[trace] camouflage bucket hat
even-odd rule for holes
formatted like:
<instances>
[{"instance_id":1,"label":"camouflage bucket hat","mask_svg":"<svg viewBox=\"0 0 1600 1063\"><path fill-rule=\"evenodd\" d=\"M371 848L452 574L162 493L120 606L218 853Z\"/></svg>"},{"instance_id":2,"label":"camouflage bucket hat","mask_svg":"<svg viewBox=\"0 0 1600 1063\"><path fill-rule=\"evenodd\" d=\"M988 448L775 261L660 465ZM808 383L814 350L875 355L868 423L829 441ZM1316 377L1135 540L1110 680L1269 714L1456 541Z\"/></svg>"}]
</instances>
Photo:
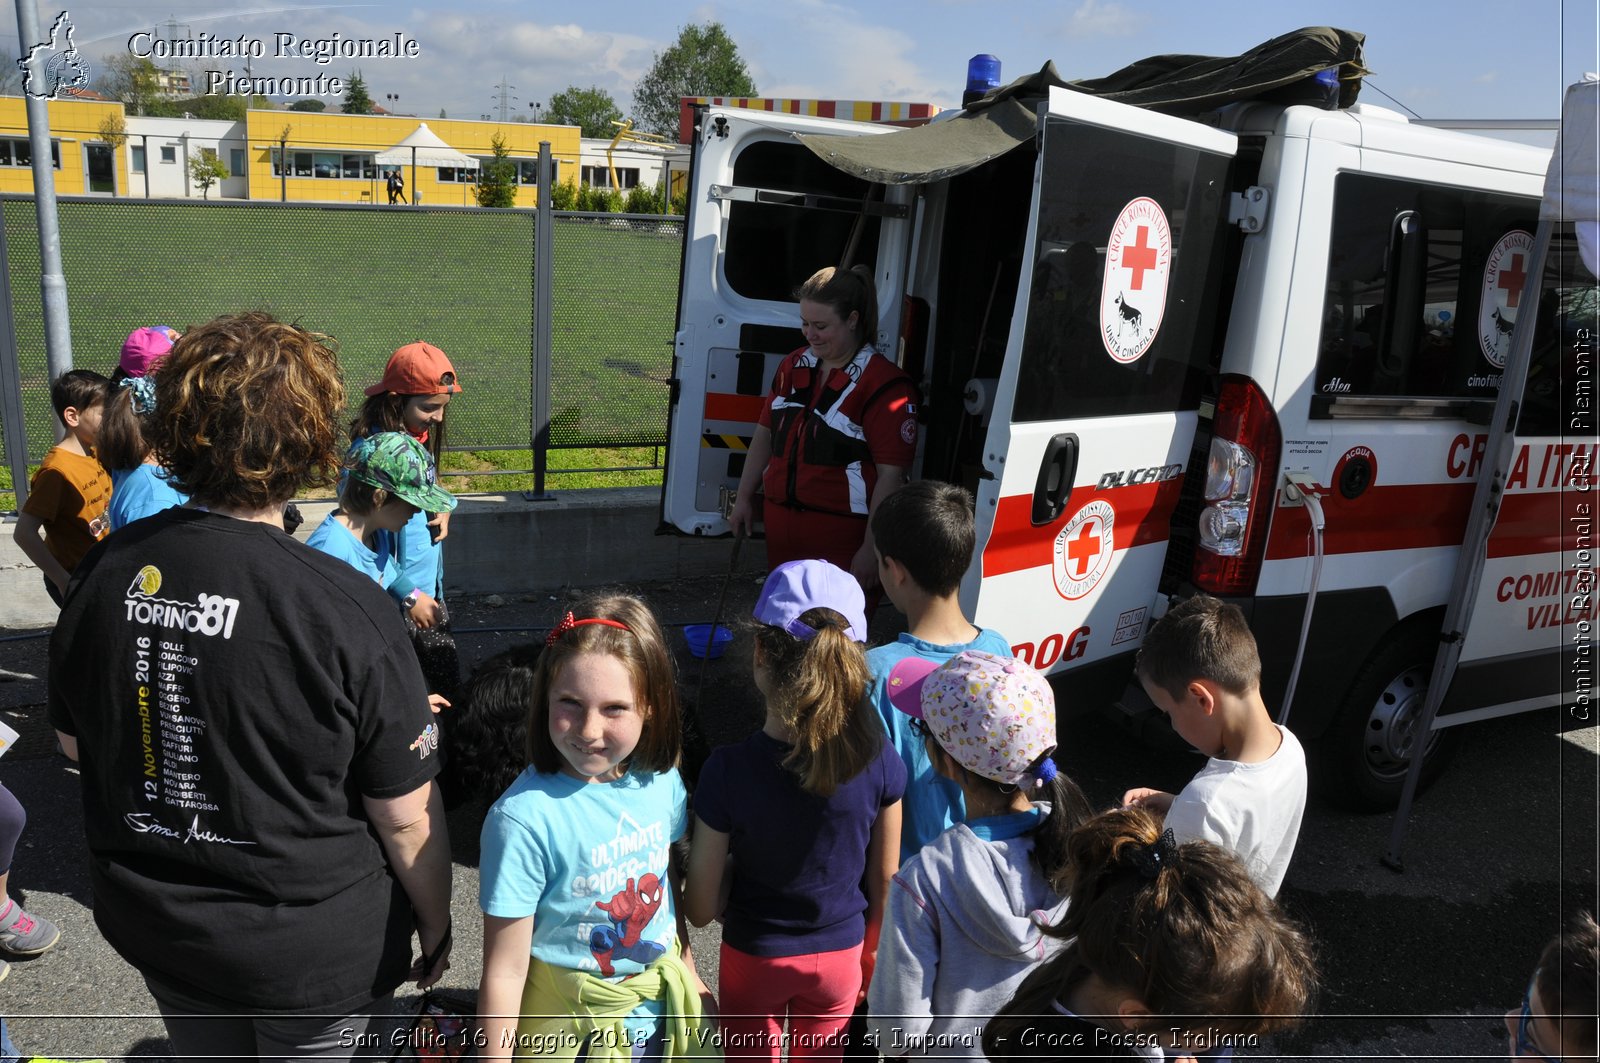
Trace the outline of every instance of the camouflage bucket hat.
<instances>
[{"instance_id":1,"label":"camouflage bucket hat","mask_svg":"<svg viewBox=\"0 0 1600 1063\"><path fill-rule=\"evenodd\" d=\"M457 504L455 497L432 481L430 456L422 444L406 432L385 432L363 438L352 447L344 464L350 475L361 482L383 489L427 512L434 513L453 511Z\"/></svg>"}]
</instances>

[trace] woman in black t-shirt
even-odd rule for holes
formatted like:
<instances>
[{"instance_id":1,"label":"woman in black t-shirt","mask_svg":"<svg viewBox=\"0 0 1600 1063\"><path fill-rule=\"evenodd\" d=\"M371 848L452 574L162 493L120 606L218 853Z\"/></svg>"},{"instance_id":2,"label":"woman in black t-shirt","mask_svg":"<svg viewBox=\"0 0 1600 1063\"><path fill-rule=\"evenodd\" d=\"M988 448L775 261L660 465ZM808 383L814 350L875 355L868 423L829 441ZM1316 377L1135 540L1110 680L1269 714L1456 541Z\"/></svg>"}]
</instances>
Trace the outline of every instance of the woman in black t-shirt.
<instances>
[{"instance_id":1,"label":"woman in black t-shirt","mask_svg":"<svg viewBox=\"0 0 1600 1063\"><path fill-rule=\"evenodd\" d=\"M426 987L442 974L449 951L450 853L435 777L438 734L405 629L381 589L349 566L294 541L280 526L284 505L305 484L331 484L338 466L342 386L334 354L318 336L259 313L227 316L187 331L164 360L149 437L157 455L192 502L131 526L90 554L75 572L51 645L50 716L68 753L80 761L96 923L110 944L146 978L179 1056L282 1058L382 1053L392 992L408 973ZM413 928L426 960L411 962Z\"/></svg>"}]
</instances>

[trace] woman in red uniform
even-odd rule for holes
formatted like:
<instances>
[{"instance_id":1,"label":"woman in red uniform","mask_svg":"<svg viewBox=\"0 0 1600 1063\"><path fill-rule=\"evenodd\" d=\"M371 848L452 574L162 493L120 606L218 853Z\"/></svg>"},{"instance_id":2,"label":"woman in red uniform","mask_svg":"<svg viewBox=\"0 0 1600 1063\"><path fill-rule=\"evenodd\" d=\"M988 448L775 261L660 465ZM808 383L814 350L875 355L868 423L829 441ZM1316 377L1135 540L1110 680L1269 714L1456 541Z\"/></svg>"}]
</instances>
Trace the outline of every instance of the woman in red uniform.
<instances>
[{"instance_id":1,"label":"woman in red uniform","mask_svg":"<svg viewBox=\"0 0 1600 1063\"><path fill-rule=\"evenodd\" d=\"M915 414L916 388L909 376L870 344L877 331L876 295L870 273L864 266L845 271L828 267L817 272L796 291L807 347L790 354L779 367L751 443L729 523L736 534L753 530L757 485L764 491L764 517L769 568L791 560L821 558L853 573L865 588L876 586L878 576L868 519L878 504L904 482L915 452L917 427Z\"/></svg>"}]
</instances>

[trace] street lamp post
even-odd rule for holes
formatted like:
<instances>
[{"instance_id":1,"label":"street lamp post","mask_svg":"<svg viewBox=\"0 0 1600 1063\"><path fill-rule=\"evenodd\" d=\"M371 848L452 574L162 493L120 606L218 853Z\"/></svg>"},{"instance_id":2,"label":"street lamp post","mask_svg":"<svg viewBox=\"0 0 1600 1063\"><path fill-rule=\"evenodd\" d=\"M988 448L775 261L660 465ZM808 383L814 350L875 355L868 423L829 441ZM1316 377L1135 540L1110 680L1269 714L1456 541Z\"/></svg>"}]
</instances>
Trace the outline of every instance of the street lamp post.
<instances>
[{"instance_id":1,"label":"street lamp post","mask_svg":"<svg viewBox=\"0 0 1600 1063\"><path fill-rule=\"evenodd\" d=\"M385 97L388 102L390 112L394 113L398 101L400 97L398 93L386 93Z\"/></svg>"}]
</instances>

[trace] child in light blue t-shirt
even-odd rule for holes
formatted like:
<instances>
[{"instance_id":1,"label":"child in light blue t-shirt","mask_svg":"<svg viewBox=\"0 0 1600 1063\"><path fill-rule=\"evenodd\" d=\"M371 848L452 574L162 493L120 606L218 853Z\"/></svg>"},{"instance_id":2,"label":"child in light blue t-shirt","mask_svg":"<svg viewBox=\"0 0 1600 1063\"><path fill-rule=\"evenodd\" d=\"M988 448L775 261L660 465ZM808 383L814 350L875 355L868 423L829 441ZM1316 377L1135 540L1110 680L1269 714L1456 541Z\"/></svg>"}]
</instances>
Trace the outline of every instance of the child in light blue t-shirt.
<instances>
[{"instance_id":1,"label":"child in light blue t-shirt","mask_svg":"<svg viewBox=\"0 0 1600 1063\"><path fill-rule=\"evenodd\" d=\"M905 715L891 707L887 682L894 665L911 656L941 664L965 650L980 650L1004 657L1012 656L1010 644L997 632L973 626L962 612L958 596L961 579L972 558L975 542L972 496L963 488L940 481L922 480L906 485L879 503L871 522L880 580L888 599L907 616L908 629L892 643L869 650L866 656L874 680L868 691L896 750L906 765L908 780L904 799L900 851L901 863L964 817L963 796L958 785L935 772L921 737L912 730Z\"/></svg>"},{"instance_id":2,"label":"child in light blue t-shirt","mask_svg":"<svg viewBox=\"0 0 1600 1063\"><path fill-rule=\"evenodd\" d=\"M548 636L528 689L527 767L489 810L482 827L479 893L485 928L479 1007L489 1058L509 1058L511 1045L535 1045L518 1051L568 1063L581 1053L591 1061L646 1056L675 1060L716 1046L705 1013L711 995L696 972L677 897L681 881L672 867L671 846L687 831L687 791L677 769L682 736L671 659L658 622L643 601L621 594L599 594L575 605Z\"/></svg>"},{"instance_id":3,"label":"child in light blue t-shirt","mask_svg":"<svg viewBox=\"0 0 1600 1063\"><path fill-rule=\"evenodd\" d=\"M430 459L425 448L405 432L390 432L364 437L351 448L345 462L346 477L340 492L340 508L329 514L308 539L308 545L348 563L387 589L399 574L391 548L392 536L421 510L448 512L457 505L454 496L428 482L427 471Z\"/></svg>"}]
</instances>

